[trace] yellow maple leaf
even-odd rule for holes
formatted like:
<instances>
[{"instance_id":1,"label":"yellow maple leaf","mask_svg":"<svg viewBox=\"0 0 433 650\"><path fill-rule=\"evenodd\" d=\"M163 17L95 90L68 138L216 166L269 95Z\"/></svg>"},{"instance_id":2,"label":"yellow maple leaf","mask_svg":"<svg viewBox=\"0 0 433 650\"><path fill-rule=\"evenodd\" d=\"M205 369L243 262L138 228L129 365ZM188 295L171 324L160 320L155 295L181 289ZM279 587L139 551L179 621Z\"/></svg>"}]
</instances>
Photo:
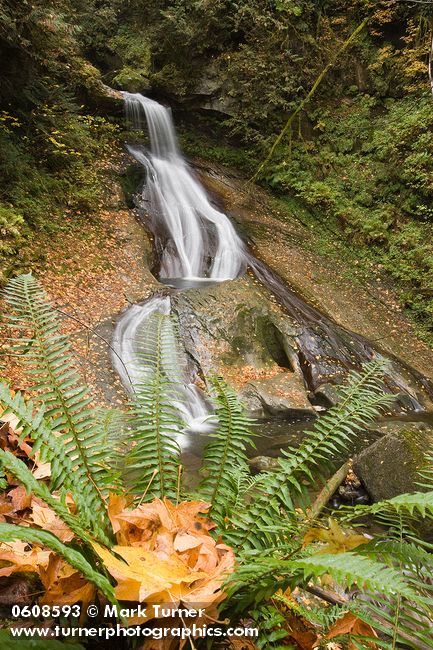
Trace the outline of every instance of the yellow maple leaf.
<instances>
[{"instance_id":1,"label":"yellow maple leaf","mask_svg":"<svg viewBox=\"0 0 433 650\"><path fill-rule=\"evenodd\" d=\"M0 577L5 577L17 572L29 572L40 573L41 568L45 568L48 564L51 553L50 551L43 550L35 546L30 549L28 543L19 541L8 543L4 543L0 544Z\"/></svg>"},{"instance_id":2,"label":"yellow maple leaf","mask_svg":"<svg viewBox=\"0 0 433 650\"><path fill-rule=\"evenodd\" d=\"M113 547L113 552L119 555L124 559L120 559L107 549L95 543L93 545L96 552L102 560L107 570L118 581L115 591L117 599L138 602L148 601L157 594L173 589L177 586L184 584L189 585L195 581L208 576L203 572L192 571L175 555L163 560L159 559L153 552L147 551L140 547L118 546Z\"/></svg>"},{"instance_id":3,"label":"yellow maple leaf","mask_svg":"<svg viewBox=\"0 0 433 650\"><path fill-rule=\"evenodd\" d=\"M326 544L320 547L319 553L340 553L349 551L362 544L366 544L370 541L368 537L348 531L343 530L335 519L329 517L329 528L310 528L306 533L303 540L303 547L314 541L320 541Z\"/></svg>"}]
</instances>

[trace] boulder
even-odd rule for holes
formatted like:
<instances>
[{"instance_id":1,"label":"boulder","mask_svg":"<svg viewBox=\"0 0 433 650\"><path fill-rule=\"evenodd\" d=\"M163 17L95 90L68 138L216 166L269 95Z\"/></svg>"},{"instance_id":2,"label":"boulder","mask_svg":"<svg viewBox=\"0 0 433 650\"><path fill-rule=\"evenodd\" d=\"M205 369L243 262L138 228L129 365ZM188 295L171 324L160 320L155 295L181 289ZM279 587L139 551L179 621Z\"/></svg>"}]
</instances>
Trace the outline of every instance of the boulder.
<instances>
[{"instance_id":1,"label":"boulder","mask_svg":"<svg viewBox=\"0 0 433 650\"><path fill-rule=\"evenodd\" d=\"M417 473L423 463L424 454L433 444L433 427L427 422L392 422L384 424L380 429L386 434L354 458L353 467L355 473L362 481L373 501L388 499L403 493L417 491L421 489L417 484L419 478Z\"/></svg>"},{"instance_id":2,"label":"boulder","mask_svg":"<svg viewBox=\"0 0 433 650\"><path fill-rule=\"evenodd\" d=\"M305 389L305 385L302 379L296 373L288 372L282 372L273 377L248 382L240 393L240 397L248 410L253 417L260 418L272 416L290 417L296 414L301 415L315 414L315 410L308 399Z\"/></svg>"},{"instance_id":3,"label":"boulder","mask_svg":"<svg viewBox=\"0 0 433 650\"><path fill-rule=\"evenodd\" d=\"M340 400L337 386L334 385L328 382L327 382L320 385L313 393L311 398L314 403L326 407L330 407L336 405Z\"/></svg>"},{"instance_id":4,"label":"boulder","mask_svg":"<svg viewBox=\"0 0 433 650\"><path fill-rule=\"evenodd\" d=\"M309 392L305 384L297 355L297 336L299 329L293 321L269 295L267 291L258 285L249 275L234 280L172 294L172 310L178 315L180 332L186 351L191 363L191 379L217 374L224 376L237 390L252 416L263 418L274 416L288 418L314 416L315 410L308 398Z\"/></svg>"},{"instance_id":5,"label":"boulder","mask_svg":"<svg viewBox=\"0 0 433 650\"><path fill-rule=\"evenodd\" d=\"M275 471L280 471L281 467L279 462L277 458L266 456L257 456L248 460L249 465L254 473L262 472Z\"/></svg>"}]
</instances>

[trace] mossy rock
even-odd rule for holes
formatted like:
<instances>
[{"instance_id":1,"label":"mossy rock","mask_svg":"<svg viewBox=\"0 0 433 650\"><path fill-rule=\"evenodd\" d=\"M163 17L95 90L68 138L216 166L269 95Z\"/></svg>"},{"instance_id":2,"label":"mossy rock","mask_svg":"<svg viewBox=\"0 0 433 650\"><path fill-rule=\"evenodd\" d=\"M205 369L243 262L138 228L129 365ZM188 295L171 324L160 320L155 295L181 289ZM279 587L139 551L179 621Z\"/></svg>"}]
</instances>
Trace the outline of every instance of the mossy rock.
<instances>
[{"instance_id":1,"label":"mossy rock","mask_svg":"<svg viewBox=\"0 0 433 650\"><path fill-rule=\"evenodd\" d=\"M423 422L388 423L384 428L390 431L369 447L361 452L354 460L353 468L356 474L362 481L365 487L374 501L378 501L391 498L404 493L418 491L422 489L416 484L419 479L418 472L423 465L424 453L433 446L433 426Z\"/></svg>"}]
</instances>

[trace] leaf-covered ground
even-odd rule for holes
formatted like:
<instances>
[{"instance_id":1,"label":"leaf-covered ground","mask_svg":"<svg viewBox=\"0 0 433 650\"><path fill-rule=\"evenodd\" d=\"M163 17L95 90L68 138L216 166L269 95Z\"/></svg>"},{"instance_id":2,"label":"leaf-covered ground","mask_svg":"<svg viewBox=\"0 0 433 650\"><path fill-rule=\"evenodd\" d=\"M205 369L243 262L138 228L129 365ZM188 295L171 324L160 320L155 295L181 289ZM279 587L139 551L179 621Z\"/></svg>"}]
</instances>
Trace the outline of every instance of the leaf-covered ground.
<instances>
[{"instance_id":1,"label":"leaf-covered ground","mask_svg":"<svg viewBox=\"0 0 433 650\"><path fill-rule=\"evenodd\" d=\"M105 196L98 213L92 217L69 212L62 218L61 229L53 235L39 234L32 243L33 253L39 251L44 260L33 265L33 271L41 281L63 319L63 332L73 335L74 348L85 378L98 401L103 401L104 397L99 388L98 366L91 352L90 339L107 352L107 342L91 333L105 320L113 318L131 303L145 299L157 283L149 272L144 257L150 254L150 244L145 232L137 223L132 212L125 207L122 195L115 174L121 169L122 159L120 151L116 161L107 162ZM27 388L26 378L13 358L2 356L3 375L12 382L12 387L18 389ZM3 356L6 348L7 328L1 327L0 342Z\"/></svg>"}]
</instances>

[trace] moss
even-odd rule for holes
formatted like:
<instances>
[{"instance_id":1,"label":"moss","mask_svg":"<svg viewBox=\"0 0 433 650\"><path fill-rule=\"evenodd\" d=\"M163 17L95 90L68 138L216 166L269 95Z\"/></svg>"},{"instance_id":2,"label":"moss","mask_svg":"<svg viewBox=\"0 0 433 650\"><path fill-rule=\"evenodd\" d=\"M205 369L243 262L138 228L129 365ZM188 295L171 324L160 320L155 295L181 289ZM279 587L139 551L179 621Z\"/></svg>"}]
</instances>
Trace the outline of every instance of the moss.
<instances>
[{"instance_id":1,"label":"moss","mask_svg":"<svg viewBox=\"0 0 433 650\"><path fill-rule=\"evenodd\" d=\"M119 176L119 181L122 188L127 206L130 208L134 208L134 202L133 197L144 180L143 167L137 164L130 164Z\"/></svg>"},{"instance_id":2,"label":"moss","mask_svg":"<svg viewBox=\"0 0 433 650\"><path fill-rule=\"evenodd\" d=\"M195 130L189 129L184 126L180 132L180 143L184 152L189 156L194 157L201 157L221 164L229 167L233 167L246 173L250 173L254 170L255 162L254 152L245 147L235 146L228 141L224 141L224 137L223 133L219 133L218 141L202 132Z\"/></svg>"},{"instance_id":3,"label":"moss","mask_svg":"<svg viewBox=\"0 0 433 650\"><path fill-rule=\"evenodd\" d=\"M120 69L112 78L112 83L122 89L127 89L131 92L143 91L149 87L149 78L151 71L151 48L142 31L136 31L130 27L122 25L110 41L109 45L119 58L122 63Z\"/></svg>"},{"instance_id":4,"label":"moss","mask_svg":"<svg viewBox=\"0 0 433 650\"><path fill-rule=\"evenodd\" d=\"M411 453L410 456L413 461L414 469L419 468L425 464L425 455L426 449L430 446L433 441L428 433L418 430L409 430L402 430L400 435L403 437Z\"/></svg>"},{"instance_id":5,"label":"moss","mask_svg":"<svg viewBox=\"0 0 433 650\"><path fill-rule=\"evenodd\" d=\"M431 110L431 97L407 97L396 102L381 103L370 97L360 96L339 107L322 106L320 111L320 131L314 142L308 141L292 142L290 149L283 146L264 180L280 193L287 193L302 203L310 214L307 221L315 221L316 230L329 231L333 238L345 242L353 255L378 266L390 275L404 305L421 331L433 332L433 245L432 182L433 162L431 136L433 117ZM351 134L355 147L341 146L342 141L347 143L346 133ZM319 119L319 112L312 112L311 119ZM318 243L324 238L319 234Z\"/></svg>"}]
</instances>

